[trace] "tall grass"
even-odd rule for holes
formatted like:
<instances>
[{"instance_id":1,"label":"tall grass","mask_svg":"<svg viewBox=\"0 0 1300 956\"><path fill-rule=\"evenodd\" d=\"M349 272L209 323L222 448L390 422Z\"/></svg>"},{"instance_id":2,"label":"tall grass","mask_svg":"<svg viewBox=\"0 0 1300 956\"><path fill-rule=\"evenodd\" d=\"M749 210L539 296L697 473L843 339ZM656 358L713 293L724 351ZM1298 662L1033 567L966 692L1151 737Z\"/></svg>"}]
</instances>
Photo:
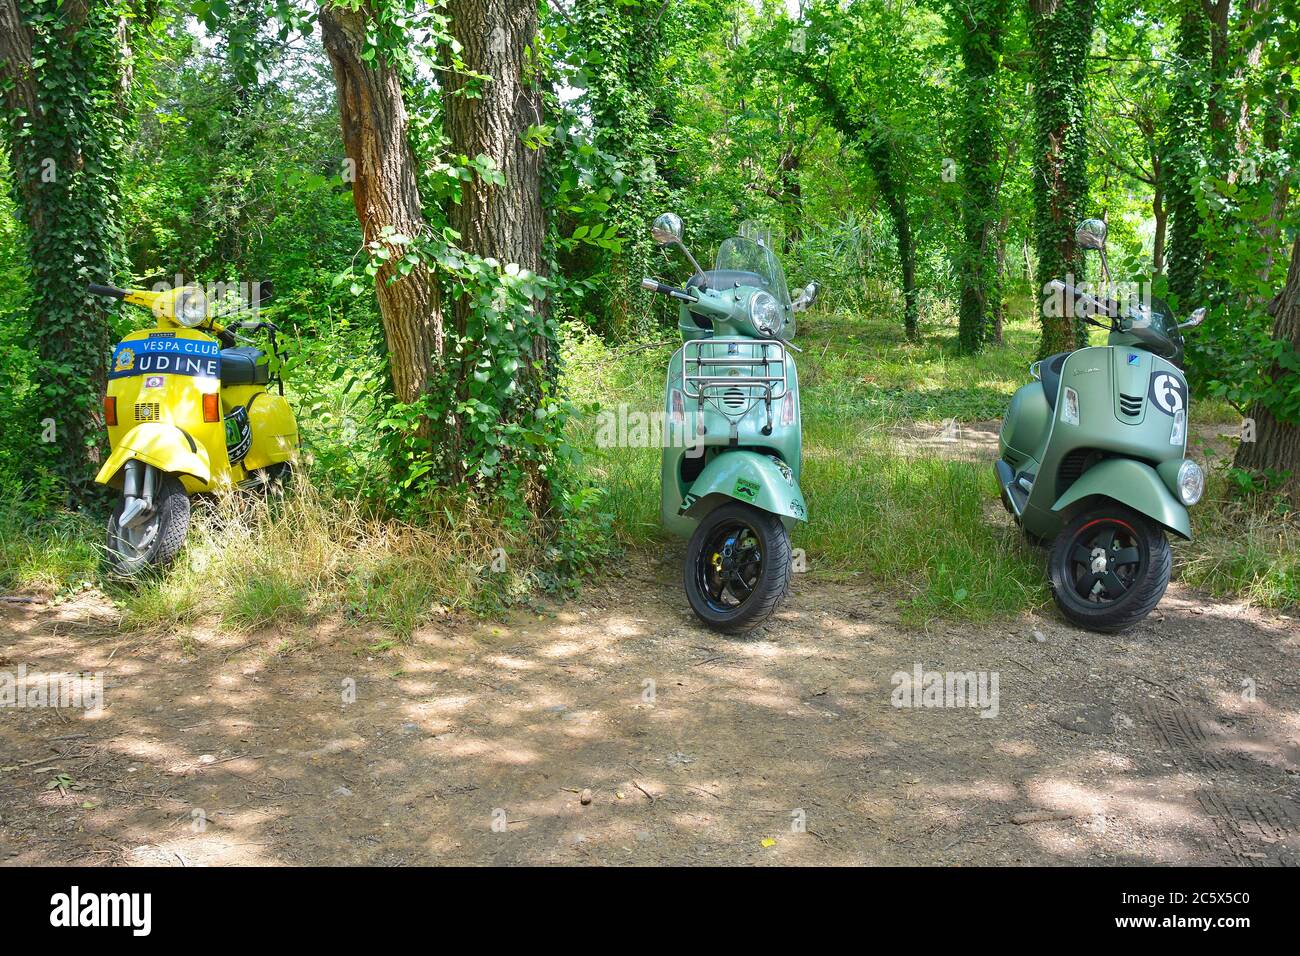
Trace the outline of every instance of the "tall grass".
<instances>
[{"instance_id":1,"label":"tall grass","mask_svg":"<svg viewBox=\"0 0 1300 956\"><path fill-rule=\"evenodd\" d=\"M124 628L168 632L213 614L227 630L248 631L336 615L405 638L434 617L454 610L490 608L529 589L531 569L546 561L537 535L507 531L494 515L479 512L463 502L458 513L446 508L417 524L376 517L360 503L328 495L305 480L295 480L284 495L233 494L198 501L185 551L177 564L156 580L113 589L122 604ZM505 564L500 572L492 570L494 555Z\"/></svg>"},{"instance_id":2,"label":"tall grass","mask_svg":"<svg viewBox=\"0 0 1300 956\"><path fill-rule=\"evenodd\" d=\"M30 515L14 491L0 499L0 588L57 593L97 582L102 551L100 547L101 529L89 519L79 514L59 513L39 519Z\"/></svg>"},{"instance_id":3,"label":"tall grass","mask_svg":"<svg viewBox=\"0 0 1300 956\"><path fill-rule=\"evenodd\" d=\"M1046 553L1025 543L1000 506L990 463L931 457L891 438L889 429L915 422L982 421L1000 418L1012 393L1026 381L1039 339L1032 321L1008 321L1002 342L974 356L958 354L953 338L938 334L909 343L889 318L816 314L802 319L799 364L804 431L803 487L810 520L795 531L794 546L804 549L810 572L857 572L900 597L906 619L922 622L937 617L975 618L1011 614L1047 603ZM1216 494L1192 512L1197 541L1175 547L1181 579L1221 595L1238 595L1273 608L1300 603L1300 534L1293 518L1261 516L1260 509L1232 501L1222 480L1215 478ZM641 411L659 410L666 366L677 342L638 342L617 348L572 329L565 343L568 394L590 411L624 404ZM659 516L659 448L591 448L587 469L608 492L614 535L624 547L660 546L664 539ZM1236 414L1222 402L1197 402L1197 421L1232 422ZM592 446L596 432L593 413L575 426L576 438Z\"/></svg>"},{"instance_id":4,"label":"tall grass","mask_svg":"<svg viewBox=\"0 0 1300 956\"><path fill-rule=\"evenodd\" d=\"M1284 502L1235 498L1221 470L1212 472L1205 499L1193 510L1193 541L1174 548L1177 577L1218 596L1241 597L1261 607L1284 608L1300 604L1300 515L1290 511Z\"/></svg>"}]
</instances>

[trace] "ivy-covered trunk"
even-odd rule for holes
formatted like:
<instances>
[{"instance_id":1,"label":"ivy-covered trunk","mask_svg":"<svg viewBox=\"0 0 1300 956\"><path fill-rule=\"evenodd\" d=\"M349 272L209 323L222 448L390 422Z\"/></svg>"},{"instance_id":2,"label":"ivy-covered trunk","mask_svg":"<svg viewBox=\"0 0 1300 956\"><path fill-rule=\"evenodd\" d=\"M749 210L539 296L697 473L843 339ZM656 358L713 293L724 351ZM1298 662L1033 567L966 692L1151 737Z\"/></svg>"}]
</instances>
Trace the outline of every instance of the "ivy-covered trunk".
<instances>
[{"instance_id":1,"label":"ivy-covered trunk","mask_svg":"<svg viewBox=\"0 0 1300 956\"><path fill-rule=\"evenodd\" d=\"M1040 356L1074 349L1086 343L1086 327L1068 308L1060 315L1047 306L1043 291L1051 280L1082 275L1082 258L1074 237L1075 226L1087 213L1087 143L1084 88L1086 60L1090 48L1096 0L1029 0L1029 28L1033 51L1033 99L1035 119L1033 181L1035 209L1035 239L1038 261L1037 283L1043 299Z\"/></svg>"},{"instance_id":2,"label":"ivy-covered trunk","mask_svg":"<svg viewBox=\"0 0 1300 956\"><path fill-rule=\"evenodd\" d=\"M86 284L118 282L122 265L118 175L128 110L128 4L111 0L27 0L0 0L0 99L4 112L3 136L9 152L15 199L26 233L31 274L30 331L37 353L35 410L27 425L35 430L33 445L43 450L49 467L76 500L85 497L101 460L104 441L101 412L111 337L109 300L87 295Z\"/></svg>"},{"instance_id":3,"label":"ivy-covered trunk","mask_svg":"<svg viewBox=\"0 0 1300 956\"><path fill-rule=\"evenodd\" d=\"M870 131L863 136L862 145L875 182L894 223L897 253L900 261L902 290L904 306L904 330L908 340L915 340L918 334L918 293L916 271L916 250L906 189L900 176L891 146L884 134L879 131Z\"/></svg>"},{"instance_id":4,"label":"ivy-covered trunk","mask_svg":"<svg viewBox=\"0 0 1300 956\"><path fill-rule=\"evenodd\" d=\"M1195 297L1200 282L1204 259L1203 239L1200 233L1202 221L1197 202L1198 183L1205 169L1209 115L1207 100L1209 95L1210 27L1203 0L1177 0L1178 31L1175 49L1174 76L1165 146L1165 203L1169 220L1167 262L1169 291L1184 311Z\"/></svg>"},{"instance_id":5,"label":"ivy-covered trunk","mask_svg":"<svg viewBox=\"0 0 1300 956\"><path fill-rule=\"evenodd\" d=\"M541 127L543 103L534 60L539 11L535 0L449 0L450 31L461 46L459 55L467 71L450 73L445 82L445 125L453 155L478 158L448 216L463 251L478 261L476 276L462 283L455 305L455 337L448 347L449 367L458 370L454 375L462 446L454 457L455 478L463 478L466 467L485 477L513 464L526 484L523 495L535 510L545 507L550 492L541 457L524 454L532 445L525 436L541 409L551 335L541 285L532 285L533 295L507 299L500 283L544 273L543 248L545 224L541 195L542 142L529 132Z\"/></svg>"},{"instance_id":6,"label":"ivy-covered trunk","mask_svg":"<svg viewBox=\"0 0 1300 956\"><path fill-rule=\"evenodd\" d=\"M973 0L953 3L950 20L962 59L961 95L962 159L958 167L958 181L961 187L964 243L959 262L961 285L959 312L959 341L963 351L976 352L995 331L1000 302L998 249L999 203L998 148L1000 113L997 92L997 79L1001 58L1003 27L1009 15L1010 0Z\"/></svg>"},{"instance_id":7,"label":"ivy-covered trunk","mask_svg":"<svg viewBox=\"0 0 1300 956\"><path fill-rule=\"evenodd\" d=\"M650 221L661 211L668 193L659 164L660 143L654 129L656 116L660 113L660 98L669 94L659 86L659 32L665 8L662 4L639 0L610 3L600 0L576 0L571 18L587 52L588 95L597 146L621 165L623 178L609 216L622 246L611 254L605 281L605 326L617 337L645 329L656 309L652 294L640 289L640 277L650 274L655 247L649 236Z\"/></svg>"}]
</instances>

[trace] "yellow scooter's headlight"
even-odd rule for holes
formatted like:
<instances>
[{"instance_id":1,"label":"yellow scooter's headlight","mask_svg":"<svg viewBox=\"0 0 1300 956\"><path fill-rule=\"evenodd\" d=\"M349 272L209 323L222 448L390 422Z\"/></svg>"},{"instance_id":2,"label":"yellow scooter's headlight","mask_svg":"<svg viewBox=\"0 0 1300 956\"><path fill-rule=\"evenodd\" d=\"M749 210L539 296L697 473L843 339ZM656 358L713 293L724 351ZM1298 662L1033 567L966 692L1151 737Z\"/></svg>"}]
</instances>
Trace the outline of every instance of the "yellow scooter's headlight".
<instances>
[{"instance_id":1,"label":"yellow scooter's headlight","mask_svg":"<svg viewBox=\"0 0 1300 956\"><path fill-rule=\"evenodd\" d=\"M182 289L175 300L174 313L176 321L188 328L196 327L204 321L208 315L206 299L202 291L197 289Z\"/></svg>"}]
</instances>

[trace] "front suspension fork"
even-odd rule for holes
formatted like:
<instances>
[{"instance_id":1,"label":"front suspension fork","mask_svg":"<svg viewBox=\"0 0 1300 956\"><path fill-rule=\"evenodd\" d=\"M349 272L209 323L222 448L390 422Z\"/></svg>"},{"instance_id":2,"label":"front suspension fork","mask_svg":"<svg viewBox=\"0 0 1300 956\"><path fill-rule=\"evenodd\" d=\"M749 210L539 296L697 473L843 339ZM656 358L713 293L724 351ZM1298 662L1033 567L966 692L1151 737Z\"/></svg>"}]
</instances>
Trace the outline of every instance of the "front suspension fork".
<instances>
[{"instance_id":1,"label":"front suspension fork","mask_svg":"<svg viewBox=\"0 0 1300 956\"><path fill-rule=\"evenodd\" d=\"M118 524L124 528L131 528L146 518L153 508L154 496L157 489L158 475L157 469L137 459L131 459L124 465L124 492L125 506Z\"/></svg>"}]
</instances>

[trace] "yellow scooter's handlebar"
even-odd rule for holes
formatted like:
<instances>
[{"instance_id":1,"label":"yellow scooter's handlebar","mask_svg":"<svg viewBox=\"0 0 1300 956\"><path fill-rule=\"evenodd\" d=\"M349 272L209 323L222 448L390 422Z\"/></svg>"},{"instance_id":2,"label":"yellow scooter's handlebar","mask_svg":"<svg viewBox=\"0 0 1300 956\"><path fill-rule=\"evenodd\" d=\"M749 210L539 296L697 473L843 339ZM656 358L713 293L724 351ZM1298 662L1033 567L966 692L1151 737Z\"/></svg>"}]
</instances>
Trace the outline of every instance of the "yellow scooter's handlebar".
<instances>
[{"instance_id":1,"label":"yellow scooter's handlebar","mask_svg":"<svg viewBox=\"0 0 1300 956\"><path fill-rule=\"evenodd\" d=\"M122 289L110 286L91 284L86 289L92 294L114 297L149 310L162 322L175 324L187 328L206 327L220 336L227 331L227 327L219 323L211 314L203 289L196 286L184 286L164 291L150 291L139 289ZM258 304L269 299L272 293L271 282L256 283L256 300ZM273 328L269 323L258 323Z\"/></svg>"}]
</instances>

